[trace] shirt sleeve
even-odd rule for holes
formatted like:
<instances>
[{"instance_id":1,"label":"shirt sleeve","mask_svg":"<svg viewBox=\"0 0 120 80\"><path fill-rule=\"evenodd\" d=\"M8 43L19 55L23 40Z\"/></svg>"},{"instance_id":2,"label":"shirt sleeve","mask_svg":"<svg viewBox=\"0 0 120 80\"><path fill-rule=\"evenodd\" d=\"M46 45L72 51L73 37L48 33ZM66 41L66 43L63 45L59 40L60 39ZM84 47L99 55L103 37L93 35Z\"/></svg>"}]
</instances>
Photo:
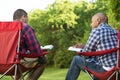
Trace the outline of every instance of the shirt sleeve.
<instances>
[{"instance_id":1,"label":"shirt sleeve","mask_svg":"<svg viewBox=\"0 0 120 80\"><path fill-rule=\"evenodd\" d=\"M40 47L40 45L37 39L33 29L30 27L26 27L25 30L25 39L28 50L30 50L31 53L41 53L42 51Z\"/></svg>"},{"instance_id":2,"label":"shirt sleeve","mask_svg":"<svg viewBox=\"0 0 120 80\"><path fill-rule=\"evenodd\" d=\"M97 29L93 29L90 34L89 38L84 48L84 51L88 52L95 51L96 51L97 46L99 43L99 39L100 41L99 36L100 34L98 30Z\"/></svg>"}]
</instances>

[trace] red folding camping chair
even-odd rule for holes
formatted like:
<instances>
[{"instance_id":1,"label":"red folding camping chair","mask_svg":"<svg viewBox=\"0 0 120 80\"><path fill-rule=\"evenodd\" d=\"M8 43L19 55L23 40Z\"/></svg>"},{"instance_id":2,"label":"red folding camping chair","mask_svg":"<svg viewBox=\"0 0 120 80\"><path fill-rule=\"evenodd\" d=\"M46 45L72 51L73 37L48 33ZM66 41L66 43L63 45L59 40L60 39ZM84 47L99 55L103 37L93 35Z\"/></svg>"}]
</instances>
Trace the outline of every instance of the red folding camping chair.
<instances>
[{"instance_id":1,"label":"red folding camping chair","mask_svg":"<svg viewBox=\"0 0 120 80\"><path fill-rule=\"evenodd\" d=\"M31 69L32 68L26 68L25 66L21 65L20 58L18 58L22 56L23 57L33 58L47 54L49 53L47 52L46 52L35 54L30 53L32 54L30 54L20 53L19 49L20 45L20 39L21 29L22 23L20 22L0 22L0 75L1 73L0 79L1 79L6 75L10 76L14 75L14 80L16 80L16 76L19 72L22 76L22 79L24 80L24 77L22 73L23 73ZM34 66L33 68L35 68Z\"/></svg>"},{"instance_id":2,"label":"red folding camping chair","mask_svg":"<svg viewBox=\"0 0 120 80\"><path fill-rule=\"evenodd\" d=\"M93 52L78 52L79 55L88 56L97 56L106 54L117 51L117 62L116 66L112 69L108 71L104 72L98 72L100 73L90 70L92 69L88 69L90 68L85 67L85 72L87 72L92 80L93 80L93 76L92 75L96 76L96 77L100 79L98 80L120 80L120 29L118 32L118 47L108 50Z\"/></svg>"}]
</instances>

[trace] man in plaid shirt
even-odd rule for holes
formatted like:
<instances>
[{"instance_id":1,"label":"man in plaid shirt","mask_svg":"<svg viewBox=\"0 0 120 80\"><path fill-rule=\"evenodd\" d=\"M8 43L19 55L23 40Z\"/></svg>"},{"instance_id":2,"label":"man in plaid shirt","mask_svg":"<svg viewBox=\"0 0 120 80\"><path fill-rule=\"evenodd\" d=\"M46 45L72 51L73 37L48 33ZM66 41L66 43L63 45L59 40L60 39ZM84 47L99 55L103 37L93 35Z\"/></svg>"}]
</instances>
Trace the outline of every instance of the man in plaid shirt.
<instances>
[{"instance_id":1,"label":"man in plaid shirt","mask_svg":"<svg viewBox=\"0 0 120 80\"><path fill-rule=\"evenodd\" d=\"M90 34L89 38L85 46L83 47L82 45L78 45L76 46L75 44L75 47L83 48L84 51L87 52L99 51L104 50L108 50L114 48L118 47L117 46L117 31L111 28L109 24L108 26L108 20L107 16L103 13L99 13L95 14L92 18L92 20L91 27L92 25L92 30ZM67 74L66 79L67 80L77 80L77 79L79 75L81 70L84 70L84 66L86 66L92 70L98 72L102 72L107 71L111 69L116 65L117 54L118 53L114 52L110 54L106 54L101 56L90 56L85 58L85 61L84 58L81 56L76 56L74 57ZM95 78L94 80L100 80L96 78Z\"/></svg>"},{"instance_id":2,"label":"man in plaid shirt","mask_svg":"<svg viewBox=\"0 0 120 80\"><path fill-rule=\"evenodd\" d=\"M41 51L40 45L36 37L33 29L27 24L28 20L27 12L22 9L18 9L14 12L13 16L13 20L15 21L19 21L23 22L23 25L21 30L21 34L20 47L20 52L27 53L36 53L36 54L38 53L42 53L42 49ZM46 59L45 56L40 57L35 59L29 59L29 61L25 60L23 60L23 65L29 68L30 67L32 67L38 65L37 68L34 69L30 71L30 73L27 80L38 80L39 77L43 72L45 68ZM17 75L17 80L19 79L20 75Z\"/></svg>"}]
</instances>

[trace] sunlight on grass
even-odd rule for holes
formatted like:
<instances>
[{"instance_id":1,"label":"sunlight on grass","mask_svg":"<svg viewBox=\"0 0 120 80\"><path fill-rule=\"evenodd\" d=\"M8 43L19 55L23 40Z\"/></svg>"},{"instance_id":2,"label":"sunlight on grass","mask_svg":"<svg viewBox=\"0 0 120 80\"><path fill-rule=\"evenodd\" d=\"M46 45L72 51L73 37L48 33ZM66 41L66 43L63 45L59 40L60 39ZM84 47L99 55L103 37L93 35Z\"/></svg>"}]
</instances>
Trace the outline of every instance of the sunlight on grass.
<instances>
[{"instance_id":1,"label":"sunlight on grass","mask_svg":"<svg viewBox=\"0 0 120 80\"><path fill-rule=\"evenodd\" d=\"M46 68L46 69L43 74L40 78L39 80L65 80L66 69L62 69L52 68Z\"/></svg>"},{"instance_id":2,"label":"sunlight on grass","mask_svg":"<svg viewBox=\"0 0 120 80\"><path fill-rule=\"evenodd\" d=\"M52 67L47 67L42 75L39 79L40 80L65 80L66 74L68 70L69 69L60 69ZM85 73L83 72L81 72L81 74L78 79L79 80L90 80L89 76ZM13 80L8 76L7 76L2 79L0 80Z\"/></svg>"},{"instance_id":3,"label":"sunlight on grass","mask_svg":"<svg viewBox=\"0 0 120 80\"><path fill-rule=\"evenodd\" d=\"M40 80L65 80L66 74L68 69L64 69L50 68L46 68L46 69L43 74L39 79ZM81 72L81 74L78 79L79 80L90 80L87 74L83 72Z\"/></svg>"}]
</instances>

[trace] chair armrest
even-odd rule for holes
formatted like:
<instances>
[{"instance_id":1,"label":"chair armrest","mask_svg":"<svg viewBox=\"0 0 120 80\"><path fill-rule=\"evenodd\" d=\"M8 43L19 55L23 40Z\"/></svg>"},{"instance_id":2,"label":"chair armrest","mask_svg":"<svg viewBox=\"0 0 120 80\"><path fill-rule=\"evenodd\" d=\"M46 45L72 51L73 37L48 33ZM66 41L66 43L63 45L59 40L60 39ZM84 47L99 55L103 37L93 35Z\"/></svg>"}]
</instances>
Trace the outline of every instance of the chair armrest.
<instances>
[{"instance_id":1,"label":"chair armrest","mask_svg":"<svg viewBox=\"0 0 120 80\"><path fill-rule=\"evenodd\" d=\"M23 57L32 58L36 58L40 56L43 56L49 53L50 52L43 52L41 53L31 53L27 54L23 53L18 53L19 56Z\"/></svg>"},{"instance_id":2,"label":"chair armrest","mask_svg":"<svg viewBox=\"0 0 120 80\"><path fill-rule=\"evenodd\" d=\"M112 48L114 49L106 50L99 51L93 52L77 52L78 55L91 56L98 56L111 53L114 52L115 52L120 48Z\"/></svg>"}]
</instances>

